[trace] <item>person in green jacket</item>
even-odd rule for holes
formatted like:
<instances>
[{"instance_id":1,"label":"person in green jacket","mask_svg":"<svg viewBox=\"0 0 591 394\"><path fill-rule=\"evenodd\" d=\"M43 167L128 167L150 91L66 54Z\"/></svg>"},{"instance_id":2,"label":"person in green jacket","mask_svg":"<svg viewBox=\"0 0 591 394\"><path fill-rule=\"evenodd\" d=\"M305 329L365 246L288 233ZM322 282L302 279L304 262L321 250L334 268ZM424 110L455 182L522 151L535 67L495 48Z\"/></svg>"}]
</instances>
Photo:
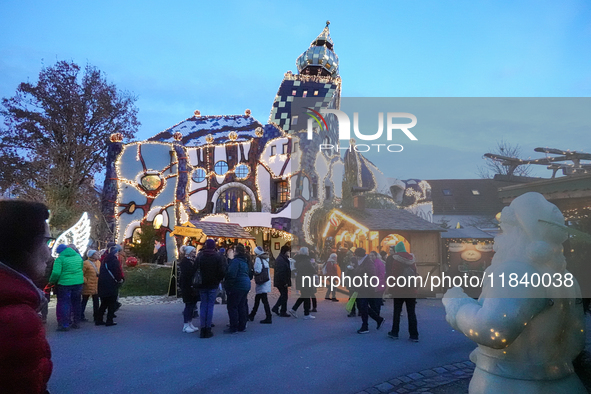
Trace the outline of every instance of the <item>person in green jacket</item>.
<instances>
[{"instance_id":1,"label":"person in green jacket","mask_svg":"<svg viewBox=\"0 0 591 394\"><path fill-rule=\"evenodd\" d=\"M51 275L48 283L56 285L57 302L56 315L57 315L58 327L57 331L67 331L71 328L80 328L79 323L81 316L81 294L84 281L83 270L83 260L79 253L74 249L61 243L55 250L59 255L55 261Z\"/></svg>"}]
</instances>

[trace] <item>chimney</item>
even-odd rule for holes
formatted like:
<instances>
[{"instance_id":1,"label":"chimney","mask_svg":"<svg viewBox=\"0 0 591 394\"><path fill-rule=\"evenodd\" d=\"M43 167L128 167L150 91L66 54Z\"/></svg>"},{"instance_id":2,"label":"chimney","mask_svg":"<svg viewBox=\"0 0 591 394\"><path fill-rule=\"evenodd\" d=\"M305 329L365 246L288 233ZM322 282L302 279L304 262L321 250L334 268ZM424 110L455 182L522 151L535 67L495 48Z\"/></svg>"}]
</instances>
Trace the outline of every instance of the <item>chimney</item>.
<instances>
[{"instance_id":1,"label":"chimney","mask_svg":"<svg viewBox=\"0 0 591 394\"><path fill-rule=\"evenodd\" d=\"M364 210L365 208L365 196L363 195L357 195L353 197L353 205L355 209Z\"/></svg>"}]
</instances>

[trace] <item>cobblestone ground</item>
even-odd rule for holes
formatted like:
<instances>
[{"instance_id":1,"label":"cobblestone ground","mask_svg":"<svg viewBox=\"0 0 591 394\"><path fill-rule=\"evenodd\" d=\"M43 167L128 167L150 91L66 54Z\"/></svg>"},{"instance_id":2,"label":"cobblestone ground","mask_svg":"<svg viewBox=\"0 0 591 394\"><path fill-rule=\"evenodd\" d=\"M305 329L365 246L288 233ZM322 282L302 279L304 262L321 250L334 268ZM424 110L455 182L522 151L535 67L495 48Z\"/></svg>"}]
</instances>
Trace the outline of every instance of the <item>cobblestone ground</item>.
<instances>
[{"instance_id":1,"label":"cobblestone ground","mask_svg":"<svg viewBox=\"0 0 591 394\"><path fill-rule=\"evenodd\" d=\"M417 393L428 394L439 394L450 393L459 394L468 392L468 384L474 370L474 364L469 361L465 362L450 364L398 377L370 388L366 389L356 394L375 394L388 393L413 394Z\"/></svg>"}]
</instances>

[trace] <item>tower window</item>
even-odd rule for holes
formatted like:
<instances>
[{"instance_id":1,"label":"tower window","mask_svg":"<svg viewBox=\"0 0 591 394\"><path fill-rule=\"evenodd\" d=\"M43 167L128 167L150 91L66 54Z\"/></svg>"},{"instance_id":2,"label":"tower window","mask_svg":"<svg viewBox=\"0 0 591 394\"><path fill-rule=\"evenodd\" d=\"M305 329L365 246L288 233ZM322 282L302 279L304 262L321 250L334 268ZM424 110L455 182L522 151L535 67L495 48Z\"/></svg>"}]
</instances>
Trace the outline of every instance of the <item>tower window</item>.
<instances>
[{"instance_id":1,"label":"tower window","mask_svg":"<svg viewBox=\"0 0 591 394\"><path fill-rule=\"evenodd\" d=\"M287 154L288 152L288 143L284 143L282 147L283 151L282 149L282 154Z\"/></svg>"},{"instance_id":2,"label":"tower window","mask_svg":"<svg viewBox=\"0 0 591 394\"><path fill-rule=\"evenodd\" d=\"M449 189L444 189L442 190L443 194L443 195L447 196L451 196L453 195L451 190Z\"/></svg>"},{"instance_id":3,"label":"tower window","mask_svg":"<svg viewBox=\"0 0 591 394\"><path fill-rule=\"evenodd\" d=\"M475 195L480 195L480 194L479 190L475 189L472 189L472 194Z\"/></svg>"},{"instance_id":4,"label":"tower window","mask_svg":"<svg viewBox=\"0 0 591 394\"><path fill-rule=\"evenodd\" d=\"M297 125L298 121L298 117L299 116L296 115L292 116L292 118L291 125L294 126L292 125Z\"/></svg>"},{"instance_id":5,"label":"tower window","mask_svg":"<svg viewBox=\"0 0 591 394\"><path fill-rule=\"evenodd\" d=\"M292 94L290 95L295 96L296 96L297 90L292 90Z\"/></svg>"},{"instance_id":6,"label":"tower window","mask_svg":"<svg viewBox=\"0 0 591 394\"><path fill-rule=\"evenodd\" d=\"M293 145L292 153L298 152L297 151L299 147L299 143L298 142L294 142Z\"/></svg>"},{"instance_id":7,"label":"tower window","mask_svg":"<svg viewBox=\"0 0 591 394\"><path fill-rule=\"evenodd\" d=\"M316 90L314 92L314 96L317 96L319 92L320 91Z\"/></svg>"},{"instance_id":8,"label":"tower window","mask_svg":"<svg viewBox=\"0 0 591 394\"><path fill-rule=\"evenodd\" d=\"M303 93L302 97L305 97L303 98L307 97L307 90L304 90Z\"/></svg>"},{"instance_id":9,"label":"tower window","mask_svg":"<svg viewBox=\"0 0 591 394\"><path fill-rule=\"evenodd\" d=\"M270 156L275 156L276 154L276 145L272 145L271 147L271 151Z\"/></svg>"},{"instance_id":10,"label":"tower window","mask_svg":"<svg viewBox=\"0 0 591 394\"><path fill-rule=\"evenodd\" d=\"M331 68L331 64L329 63L327 63L326 66L327 69L330 69Z\"/></svg>"}]
</instances>

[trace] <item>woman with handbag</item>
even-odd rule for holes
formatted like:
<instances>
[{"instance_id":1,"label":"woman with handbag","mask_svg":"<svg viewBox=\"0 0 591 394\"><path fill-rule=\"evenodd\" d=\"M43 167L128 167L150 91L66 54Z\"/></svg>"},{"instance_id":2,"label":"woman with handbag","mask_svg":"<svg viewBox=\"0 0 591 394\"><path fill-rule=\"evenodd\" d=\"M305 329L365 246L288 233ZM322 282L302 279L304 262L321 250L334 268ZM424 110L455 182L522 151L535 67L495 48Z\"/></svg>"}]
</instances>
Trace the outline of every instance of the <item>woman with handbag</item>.
<instances>
[{"instance_id":1,"label":"woman with handbag","mask_svg":"<svg viewBox=\"0 0 591 394\"><path fill-rule=\"evenodd\" d=\"M99 273L98 286L98 293L101 303L98 311L95 317L95 325L100 325L113 326L117 324L113 321L117 305L117 301L120 285L124 282L120 264L117 255L122 249L121 245L116 245L109 248L107 256L105 257ZM105 311L107 311L107 320L105 325L103 318Z\"/></svg>"},{"instance_id":2,"label":"woman with handbag","mask_svg":"<svg viewBox=\"0 0 591 394\"><path fill-rule=\"evenodd\" d=\"M258 310L259 304L262 300L266 315L266 319L260 321L261 324L272 324L272 318L270 306L268 300L268 295L271 291L271 282L269 272L269 261L268 254L259 246L257 246L254 251L256 256L254 267L254 277L256 285L256 294L253 308L249 316L249 321L254 321L254 319Z\"/></svg>"},{"instance_id":3,"label":"woman with handbag","mask_svg":"<svg viewBox=\"0 0 591 394\"><path fill-rule=\"evenodd\" d=\"M184 246L183 255L184 255L179 264L180 271L179 284L183 301L185 305L183 313L184 323L183 332L188 333L192 333L200 330L192 324L192 320L198 299L198 290L193 287L193 279L195 272L195 266L194 262L196 254L196 249L192 246Z\"/></svg>"}]
</instances>

